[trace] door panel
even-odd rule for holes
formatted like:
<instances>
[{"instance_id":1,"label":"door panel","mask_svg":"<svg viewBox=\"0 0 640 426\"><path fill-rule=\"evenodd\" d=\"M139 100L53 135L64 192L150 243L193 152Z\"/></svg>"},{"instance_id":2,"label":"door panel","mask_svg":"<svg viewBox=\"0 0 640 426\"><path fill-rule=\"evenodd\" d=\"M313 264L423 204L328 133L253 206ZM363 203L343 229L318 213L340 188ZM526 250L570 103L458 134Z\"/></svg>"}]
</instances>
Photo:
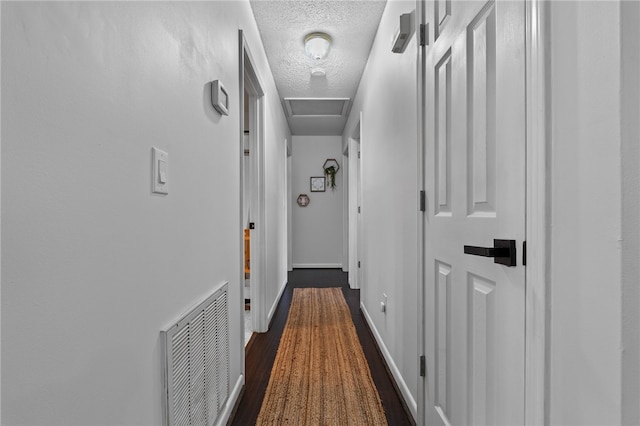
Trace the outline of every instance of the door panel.
<instances>
[{"instance_id":1,"label":"door panel","mask_svg":"<svg viewBox=\"0 0 640 426\"><path fill-rule=\"evenodd\" d=\"M472 382L473 386L471 399L474 403L473 418L473 424L480 425L495 424L495 406L496 402L495 387L495 369L496 349L495 345L496 283L469 272L468 276L469 288L472 293L473 304L471 308L472 314L471 320L469 325L472 337L471 354L472 364Z\"/></svg>"},{"instance_id":2,"label":"door panel","mask_svg":"<svg viewBox=\"0 0 640 426\"><path fill-rule=\"evenodd\" d=\"M435 355L436 375L435 379L436 397L435 404L447 415L451 400L450 391L450 380L451 376L449 368L451 364L450 360L451 352L451 320L450 316L451 312L451 266L442 262L436 261L436 286L435 290L436 294L435 300L437 301L435 317L437 321L436 338L437 345Z\"/></svg>"},{"instance_id":3,"label":"door panel","mask_svg":"<svg viewBox=\"0 0 640 426\"><path fill-rule=\"evenodd\" d=\"M436 27L436 38L442 33L449 17L451 13L452 0L437 0L434 5L435 9L435 22L437 23Z\"/></svg>"},{"instance_id":4,"label":"door panel","mask_svg":"<svg viewBox=\"0 0 640 426\"><path fill-rule=\"evenodd\" d=\"M468 139L469 161L468 168L471 172L468 176L468 214L495 216L496 184L495 180L496 174L495 128L496 124L495 85L495 50L496 46L495 35L495 6L489 3L469 26L467 46L467 63L469 91L469 120L471 127Z\"/></svg>"},{"instance_id":5,"label":"door panel","mask_svg":"<svg viewBox=\"0 0 640 426\"><path fill-rule=\"evenodd\" d=\"M524 1L454 2L443 0L427 4L426 20L434 30L435 42L426 48L423 62L425 118L424 164L427 207L424 219L425 333L427 367L426 412L428 424L483 425L515 425L524 423L524 268L518 256L517 266L509 267L494 263L493 259L463 254L463 245L492 247L494 238L515 239L520 247L525 235L525 164Z\"/></svg>"},{"instance_id":6,"label":"door panel","mask_svg":"<svg viewBox=\"0 0 640 426\"><path fill-rule=\"evenodd\" d=\"M436 214L443 216L450 216L451 212L451 177L450 173L451 169L451 147L450 143L451 123L451 116L450 112L451 100L451 52L449 49L436 65L434 70L435 84L435 129L436 150L435 157L436 161L435 165L436 195Z\"/></svg>"}]
</instances>

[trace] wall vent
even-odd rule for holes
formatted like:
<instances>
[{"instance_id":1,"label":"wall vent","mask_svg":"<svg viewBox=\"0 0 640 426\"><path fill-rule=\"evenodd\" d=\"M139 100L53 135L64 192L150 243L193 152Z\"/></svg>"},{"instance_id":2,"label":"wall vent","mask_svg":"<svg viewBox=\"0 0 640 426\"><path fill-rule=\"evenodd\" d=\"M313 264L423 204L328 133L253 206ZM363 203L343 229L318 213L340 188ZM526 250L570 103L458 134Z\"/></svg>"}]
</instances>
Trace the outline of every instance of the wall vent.
<instances>
[{"instance_id":1,"label":"wall vent","mask_svg":"<svg viewBox=\"0 0 640 426\"><path fill-rule=\"evenodd\" d=\"M284 98L284 106L289 117L315 117L326 116L343 117L347 115L350 98Z\"/></svg>"},{"instance_id":2,"label":"wall vent","mask_svg":"<svg viewBox=\"0 0 640 426\"><path fill-rule=\"evenodd\" d=\"M161 331L161 342L163 350L163 377L164 425L169 426L210 426L216 423L229 394L229 369L228 304L227 299L228 281L220 288L180 319L165 330Z\"/></svg>"}]
</instances>

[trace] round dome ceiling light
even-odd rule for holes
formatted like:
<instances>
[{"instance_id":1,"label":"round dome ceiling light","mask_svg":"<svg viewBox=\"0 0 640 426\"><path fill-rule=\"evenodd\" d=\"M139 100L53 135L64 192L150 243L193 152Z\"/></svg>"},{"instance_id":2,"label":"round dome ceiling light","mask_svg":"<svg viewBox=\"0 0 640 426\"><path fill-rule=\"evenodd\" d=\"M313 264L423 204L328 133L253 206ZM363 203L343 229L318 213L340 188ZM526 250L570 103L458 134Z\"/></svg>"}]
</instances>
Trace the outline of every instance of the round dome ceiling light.
<instances>
[{"instance_id":1,"label":"round dome ceiling light","mask_svg":"<svg viewBox=\"0 0 640 426\"><path fill-rule=\"evenodd\" d=\"M315 32L307 35L304 40L305 48L306 53L311 59L316 60L324 59L328 54L331 42L331 38L328 34L320 32Z\"/></svg>"}]
</instances>

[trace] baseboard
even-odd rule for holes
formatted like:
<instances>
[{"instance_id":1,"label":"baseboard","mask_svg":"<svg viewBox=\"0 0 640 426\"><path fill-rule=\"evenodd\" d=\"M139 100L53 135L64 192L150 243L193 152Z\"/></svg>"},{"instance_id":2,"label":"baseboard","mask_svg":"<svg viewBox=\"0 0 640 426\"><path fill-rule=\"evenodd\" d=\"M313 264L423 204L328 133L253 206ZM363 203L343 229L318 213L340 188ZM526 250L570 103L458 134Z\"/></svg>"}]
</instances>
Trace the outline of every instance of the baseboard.
<instances>
[{"instance_id":1,"label":"baseboard","mask_svg":"<svg viewBox=\"0 0 640 426\"><path fill-rule=\"evenodd\" d=\"M315 263L313 264L293 264L293 268L296 269L340 269L343 267L342 263Z\"/></svg>"},{"instance_id":2,"label":"baseboard","mask_svg":"<svg viewBox=\"0 0 640 426\"><path fill-rule=\"evenodd\" d=\"M269 325L269 329L273 317L275 313L283 293L286 287L287 281L285 281L281 286L278 292L278 294L268 314L267 323Z\"/></svg>"},{"instance_id":3,"label":"baseboard","mask_svg":"<svg viewBox=\"0 0 640 426\"><path fill-rule=\"evenodd\" d=\"M374 324L364 304L361 301L360 308L380 350L395 381L414 420L417 422L417 402L411 393L398 368L392 357L381 336Z\"/></svg>"},{"instance_id":4,"label":"baseboard","mask_svg":"<svg viewBox=\"0 0 640 426\"><path fill-rule=\"evenodd\" d=\"M244 374L240 374L236 383L230 395L229 396L222 412L218 418L216 425L217 426L227 425L237 403L245 382Z\"/></svg>"}]
</instances>

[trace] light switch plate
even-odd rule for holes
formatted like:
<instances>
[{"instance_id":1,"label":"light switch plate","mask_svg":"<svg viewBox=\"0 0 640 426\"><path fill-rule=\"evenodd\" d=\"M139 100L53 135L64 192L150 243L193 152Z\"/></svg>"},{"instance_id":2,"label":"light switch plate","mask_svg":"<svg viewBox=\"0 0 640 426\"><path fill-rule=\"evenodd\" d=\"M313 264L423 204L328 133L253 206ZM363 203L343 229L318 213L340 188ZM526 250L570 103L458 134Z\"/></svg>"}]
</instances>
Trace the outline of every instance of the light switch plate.
<instances>
[{"instance_id":1,"label":"light switch plate","mask_svg":"<svg viewBox=\"0 0 640 426\"><path fill-rule=\"evenodd\" d=\"M152 149L152 170L153 168L152 177L152 192L160 194L168 194L168 154L165 152L154 147Z\"/></svg>"}]
</instances>

